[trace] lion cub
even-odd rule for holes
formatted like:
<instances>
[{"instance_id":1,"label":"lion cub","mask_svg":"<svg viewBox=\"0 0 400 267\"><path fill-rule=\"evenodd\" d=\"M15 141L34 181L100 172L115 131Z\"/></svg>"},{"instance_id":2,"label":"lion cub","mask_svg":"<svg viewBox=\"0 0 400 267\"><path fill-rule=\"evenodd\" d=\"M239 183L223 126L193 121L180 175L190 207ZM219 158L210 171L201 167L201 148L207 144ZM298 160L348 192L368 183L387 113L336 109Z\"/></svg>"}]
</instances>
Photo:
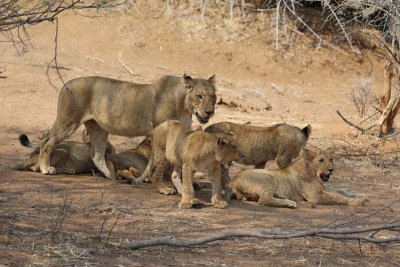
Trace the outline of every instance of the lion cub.
<instances>
[{"instance_id":1,"label":"lion cub","mask_svg":"<svg viewBox=\"0 0 400 267\"><path fill-rule=\"evenodd\" d=\"M238 200L248 200L257 201L261 205L281 207L296 208L297 204L296 202L304 200L311 203L328 205L332 204L355 205L359 206L364 205L367 200L366 195L357 195L350 193L345 193L350 191L332 189L326 190L323 182L327 182L334 169L332 151L315 151L303 149L300 158L291 165L284 169L264 170L254 169L241 171L231 181L232 190L236 195Z\"/></svg>"},{"instance_id":2,"label":"lion cub","mask_svg":"<svg viewBox=\"0 0 400 267\"><path fill-rule=\"evenodd\" d=\"M256 169L264 168L267 161L275 159L279 168L285 168L291 163L293 159L297 157L301 150L306 144L311 132L311 126L308 125L302 129L298 128L298 127L285 124L278 124L271 127L264 127L248 125L237 124L229 122L220 122L209 126L203 131L213 133L223 133L227 134L233 132L236 136L238 147L244 156L238 163L249 165L255 165Z\"/></svg>"},{"instance_id":3,"label":"lion cub","mask_svg":"<svg viewBox=\"0 0 400 267\"><path fill-rule=\"evenodd\" d=\"M242 156L231 136L223 134L212 134L199 131L194 132L178 121L174 120L170 120L159 125L153 130L152 145L153 143L152 160L149 161L148 169L150 164L157 166L153 177L156 184L160 183L163 171L168 161L173 165L172 181L178 186L182 182L182 198L177 207L184 209L191 208L194 201L193 178L195 171L201 171L205 173L212 185L212 196L211 201L213 206L217 208L227 208L227 202L222 200L221 191L221 164L227 166L231 161L240 160ZM181 178L181 172L183 177Z\"/></svg>"},{"instance_id":4,"label":"lion cub","mask_svg":"<svg viewBox=\"0 0 400 267\"><path fill-rule=\"evenodd\" d=\"M91 152L90 139L87 135L85 129L82 133L82 139L84 143L73 141L65 141L57 145L52 153L50 159L51 163L55 168L57 174L71 174L88 173L93 170L97 169L91 158ZM31 154L28 154L27 158L8 165L11 168L17 170L31 170L36 171L35 165L38 163L39 157L40 146L36 144L31 143L27 135L21 134L19 138L21 145L32 148ZM106 154L115 154L115 149L108 141L106 149Z\"/></svg>"}]
</instances>

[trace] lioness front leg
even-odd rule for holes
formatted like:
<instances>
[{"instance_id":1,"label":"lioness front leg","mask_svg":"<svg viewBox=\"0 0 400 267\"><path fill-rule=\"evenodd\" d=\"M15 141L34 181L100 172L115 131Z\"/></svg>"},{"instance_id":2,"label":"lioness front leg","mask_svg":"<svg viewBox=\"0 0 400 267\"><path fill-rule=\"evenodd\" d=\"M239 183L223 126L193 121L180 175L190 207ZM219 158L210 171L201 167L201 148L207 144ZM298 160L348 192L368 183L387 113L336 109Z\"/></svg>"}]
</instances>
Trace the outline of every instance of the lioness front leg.
<instances>
[{"instance_id":1,"label":"lioness front leg","mask_svg":"<svg viewBox=\"0 0 400 267\"><path fill-rule=\"evenodd\" d=\"M212 205L216 208L227 208L228 206L227 202L222 199L221 189L222 190L221 176L222 174L220 166L219 168L208 173L208 176L210 181L212 185L212 196L211 201Z\"/></svg>"},{"instance_id":2,"label":"lioness front leg","mask_svg":"<svg viewBox=\"0 0 400 267\"><path fill-rule=\"evenodd\" d=\"M182 189L182 198L178 205L178 208L183 209L188 209L192 207L194 202L194 195L193 182L194 172L187 163L184 163L182 169L182 184L183 182Z\"/></svg>"},{"instance_id":3,"label":"lioness front leg","mask_svg":"<svg viewBox=\"0 0 400 267\"><path fill-rule=\"evenodd\" d=\"M360 206L364 205L366 201L366 198L360 197L349 197L336 193L323 191L319 199L316 204L328 205L333 204L345 205Z\"/></svg>"}]
</instances>

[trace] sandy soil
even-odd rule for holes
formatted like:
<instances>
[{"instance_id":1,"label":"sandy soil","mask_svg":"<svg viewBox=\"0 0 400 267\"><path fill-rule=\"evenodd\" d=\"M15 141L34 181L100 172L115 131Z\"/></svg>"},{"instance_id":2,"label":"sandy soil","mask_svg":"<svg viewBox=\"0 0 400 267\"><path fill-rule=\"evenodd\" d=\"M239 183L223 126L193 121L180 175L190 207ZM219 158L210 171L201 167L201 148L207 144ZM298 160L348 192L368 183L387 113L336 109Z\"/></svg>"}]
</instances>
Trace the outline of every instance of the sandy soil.
<instances>
[{"instance_id":1,"label":"sandy soil","mask_svg":"<svg viewBox=\"0 0 400 267\"><path fill-rule=\"evenodd\" d=\"M207 77L215 73L218 80L218 96L231 105L217 105L216 115L209 123L226 120L238 122L250 122L255 125L270 125L281 121L303 127L310 122L313 128L310 145L326 148L333 145L337 146L336 170L329 184L368 194L370 200L365 207L315 206L302 202L296 210L258 206L254 203L232 200L228 209L218 210L210 206L210 187L207 181L200 180L203 189L196 193L197 201L206 204L199 209L184 211L176 209L180 197L159 195L151 184L135 186L117 184L93 175L66 176L60 175L52 177L30 172L17 172L0 165L0 265L13 266L47 266L82 265L127 266L160 265L228 265L240 266L257 265L360 265L389 266L400 265L399 245L380 246L355 242L303 238L294 240L274 241L247 238L222 241L193 248L178 248L160 247L130 251L117 247L123 241L170 236L176 238L192 238L234 229L263 229L300 230L320 227L332 223L350 226L389 222L400 218L400 203L395 203L388 209L381 208L393 201L400 192L399 171L397 154L386 157L347 157L343 155L364 149L370 145L376 151L398 148L398 135L382 140L372 136L360 136L336 115L338 109L354 120L359 120L350 96L354 83L362 77L374 76L374 92L380 92L384 62L376 51L363 51L363 55L355 55L339 47L335 49L319 48L310 37L294 34L291 38L292 46L286 50L283 40L279 50L275 50L275 41L269 19L257 16L252 18L252 25L242 18L229 21L210 7L203 21L195 9L182 5L167 13L164 5L155 1L144 1L131 10L102 13L105 17L95 19L75 13L64 14L60 18L58 38L58 61L64 81L81 76L98 75L138 82L150 82L165 74L181 75L185 72L196 77ZM24 48L0 41L0 69L6 66L5 79L0 79L0 163L8 163L21 157L29 151L19 145L17 138L20 133L26 133L37 143L40 132L51 127L56 113L58 90L51 87L46 76L46 69L54 54L55 24L44 23L27 29L31 37L31 44ZM127 138L111 136L111 140L118 149L130 148L134 142ZM51 67L50 79L58 89L62 84ZM122 66L121 60L134 72L133 76ZM377 211L374 216L366 216Z\"/></svg>"}]
</instances>

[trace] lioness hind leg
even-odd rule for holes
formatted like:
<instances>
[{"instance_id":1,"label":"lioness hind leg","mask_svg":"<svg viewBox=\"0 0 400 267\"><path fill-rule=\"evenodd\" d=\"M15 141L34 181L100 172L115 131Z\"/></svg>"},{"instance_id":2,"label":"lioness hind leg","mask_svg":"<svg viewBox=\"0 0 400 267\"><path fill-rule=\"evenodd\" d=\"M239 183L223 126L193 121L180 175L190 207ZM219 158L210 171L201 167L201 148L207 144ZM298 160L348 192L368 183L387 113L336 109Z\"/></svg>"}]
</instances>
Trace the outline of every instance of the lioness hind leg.
<instances>
[{"instance_id":1,"label":"lioness hind leg","mask_svg":"<svg viewBox=\"0 0 400 267\"><path fill-rule=\"evenodd\" d=\"M287 199L281 199L273 197L270 193L264 193L260 195L258 202L259 205L269 206L278 207L282 207L295 208L297 207L297 203L294 201Z\"/></svg>"},{"instance_id":2,"label":"lioness hind leg","mask_svg":"<svg viewBox=\"0 0 400 267\"><path fill-rule=\"evenodd\" d=\"M56 174L56 169L50 165L50 157L56 145L57 145L70 135L79 127L79 123L66 123L60 124L57 119L50 133L48 138L43 141L40 148L40 152L38 166L32 167L32 170L40 169L42 174Z\"/></svg>"},{"instance_id":3,"label":"lioness hind leg","mask_svg":"<svg viewBox=\"0 0 400 267\"><path fill-rule=\"evenodd\" d=\"M91 143L91 154L93 162L100 172L101 171L108 179L115 179L115 175L112 175L106 164L105 157L105 152L107 145L108 133L101 128L95 121L92 120L85 122L85 126L90 137Z\"/></svg>"}]
</instances>

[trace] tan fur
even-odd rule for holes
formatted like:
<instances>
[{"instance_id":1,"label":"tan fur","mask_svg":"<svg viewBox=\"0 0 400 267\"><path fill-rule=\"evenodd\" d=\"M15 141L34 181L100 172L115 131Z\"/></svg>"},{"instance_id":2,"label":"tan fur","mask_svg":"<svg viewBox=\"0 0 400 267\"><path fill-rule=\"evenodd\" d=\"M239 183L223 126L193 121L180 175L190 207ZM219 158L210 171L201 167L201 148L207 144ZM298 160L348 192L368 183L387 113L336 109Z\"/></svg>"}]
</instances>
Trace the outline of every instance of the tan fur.
<instances>
[{"instance_id":1,"label":"tan fur","mask_svg":"<svg viewBox=\"0 0 400 267\"><path fill-rule=\"evenodd\" d=\"M292 161L292 159L296 158L301 150L306 144L311 131L311 126L309 125L302 129L298 128L298 127L285 124L278 124L271 127L263 127L248 125L237 124L229 122L220 122L207 127L204 131L212 133L234 133L240 150L244 155L243 159L239 161L239 163L249 165L255 165L256 168L264 168L267 161L275 159L280 169L281 168L286 168Z\"/></svg>"},{"instance_id":2,"label":"tan fur","mask_svg":"<svg viewBox=\"0 0 400 267\"><path fill-rule=\"evenodd\" d=\"M346 190L332 189L326 190L322 181L327 182L334 168L332 151L313 151L304 149L301 154L301 157L291 165L285 169L265 170L254 169L241 171L233 178L231 184L233 193L235 193L238 199L257 201L261 205L295 208L297 207L297 202L304 200L310 203L330 205L334 204L353 205L364 205L367 199L365 195L346 194Z\"/></svg>"},{"instance_id":3,"label":"tan fur","mask_svg":"<svg viewBox=\"0 0 400 267\"><path fill-rule=\"evenodd\" d=\"M126 150L115 154L112 154L106 157L106 162L110 161L113 164L110 167L108 162L107 164L111 172L115 172L117 176L122 178L129 179L133 179L140 176L145 170L149 160L151 153L151 142L147 137L137 148L133 149Z\"/></svg>"},{"instance_id":4,"label":"tan fur","mask_svg":"<svg viewBox=\"0 0 400 267\"><path fill-rule=\"evenodd\" d=\"M90 138L84 129L82 136L83 143L72 141L65 141L56 146L51 155L50 159L51 163L56 169L58 174L70 174L91 173L92 171L97 169L91 158ZM139 177L146 167L151 153L151 146L150 141L147 137L137 148L123 151L119 153L116 153L114 147L108 142L106 150L106 163L112 175L127 179L132 179L135 177ZM37 146L33 144L32 151L25 160L20 161L8 165L10 168L18 170L27 170L32 168L38 161L39 153Z\"/></svg>"},{"instance_id":5,"label":"tan fur","mask_svg":"<svg viewBox=\"0 0 400 267\"><path fill-rule=\"evenodd\" d=\"M58 144L52 152L49 160L59 174L70 174L89 173L97 169L91 158L91 153L90 140L84 130L82 136L84 143L73 141L65 141ZM34 144L29 145L32 149L31 153L27 155L26 159L7 165L11 168L17 170L32 170L39 160L39 146ZM106 155L114 154L115 150L111 143L107 142Z\"/></svg>"},{"instance_id":6,"label":"tan fur","mask_svg":"<svg viewBox=\"0 0 400 267\"><path fill-rule=\"evenodd\" d=\"M230 136L223 134L211 134L200 131L194 132L178 121L168 121L161 124L154 129L152 139L153 149L152 154L153 162L148 165L153 164L157 166L153 179L156 184L160 184L161 175L166 163L169 162L173 165L173 172L172 179L177 186L182 180L182 199L177 207L182 208L192 208L194 199L193 180L194 172L199 171L204 172L212 184L212 196L211 201L213 206L219 208L227 208L227 203L221 199L221 164L227 165L234 160L239 160L242 155L239 151L234 141Z\"/></svg>"},{"instance_id":7,"label":"tan fur","mask_svg":"<svg viewBox=\"0 0 400 267\"><path fill-rule=\"evenodd\" d=\"M216 101L214 76L207 80L201 79L193 79L185 74L183 77L167 76L162 77L153 84L138 84L101 77L89 77L77 78L67 82L60 92L57 110L57 116L48 138L44 140L41 146L39 162L34 169L39 170L44 174L55 174L56 170L50 166L50 156L55 146L72 134L81 124L85 124L92 141L92 160L99 170L108 178L113 178L106 165L104 154L109 133L124 136L143 136L150 135L153 128L166 120L175 119L190 127L192 114L196 116L200 123L207 123L214 113L214 108Z\"/></svg>"}]
</instances>

